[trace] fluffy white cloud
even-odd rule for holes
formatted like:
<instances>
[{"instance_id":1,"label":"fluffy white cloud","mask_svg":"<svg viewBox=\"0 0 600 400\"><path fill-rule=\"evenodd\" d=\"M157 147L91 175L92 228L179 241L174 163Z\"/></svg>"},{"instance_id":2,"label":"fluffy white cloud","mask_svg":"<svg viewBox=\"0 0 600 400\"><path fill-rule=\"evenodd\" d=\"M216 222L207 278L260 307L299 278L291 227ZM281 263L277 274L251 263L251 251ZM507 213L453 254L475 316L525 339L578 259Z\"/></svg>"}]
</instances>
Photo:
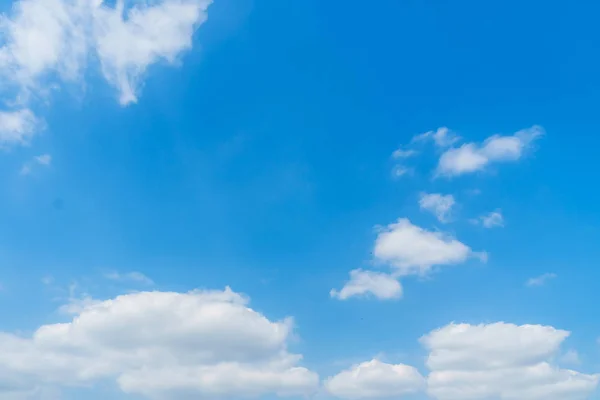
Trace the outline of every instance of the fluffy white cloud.
<instances>
[{"instance_id":1,"label":"fluffy white cloud","mask_svg":"<svg viewBox=\"0 0 600 400\"><path fill-rule=\"evenodd\" d=\"M473 252L471 248L448 234L426 230L413 224L407 219L402 219L381 229L375 242L374 255L378 261L391 265L398 275L423 275L429 272L433 266L457 264L464 262L470 257L476 257L483 261L487 260L487 254L480 252Z\"/></svg>"},{"instance_id":2,"label":"fluffy white cloud","mask_svg":"<svg viewBox=\"0 0 600 400\"><path fill-rule=\"evenodd\" d=\"M533 141L544 134L543 128L539 126L535 126L519 131L511 136L506 136L494 135L488 138L481 144L471 143L467 143L457 148L452 148L443 153L440 158L436 173L437 175L446 176L455 176L480 171L487 167L491 163L516 161L521 158L524 153L531 145Z\"/></svg>"},{"instance_id":3,"label":"fluffy white cloud","mask_svg":"<svg viewBox=\"0 0 600 400\"><path fill-rule=\"evenodd\" d=\"M416 143L431 140L439 147L447 147L452 145L461 139L459 136L446 127L441 127L434 131L430 131L414 136L411 142Z\"/></svg>"},{"instance_id":4,"label":"fluffy white cloud","mask_svg":"<svg viewBox=\"0 0 600 400\"><path fill-rule=\"evenodd\" d=\"M416 393L425 389L425 380L418 371L417 369L411 366L400 364L395 365L384 363L375 359L374 360L356 365L349 369L341 372L325 381L325 389L334 396L344 399L396 398L404 395Z\"/></svg>"},{"instance_id":5,"label":"fluffy white cloud","mask_svg":"<svg viewBox=\"0 0 600 400\"><path fill-rule=\"evenodd\" d=\"M402 297L402 287L399 281L394 277L389 274L379 272L357 269L350 272L350 279L339 292L335 289L331 290L330 295L341 300L345 300L354 296L366 296L371 295L379 299L396 299Z\"/></svg>"},{"instance_id":6,"label":"fluffy white cloud","mask_svg":"<svg viewBox=\"0 0 600 400\"><path fill-rule=\"evenodd\" d=\"M422 193L419 200L419 205L421 209L433 213L440 222L445 223L449 221L451 215L452 209L456 203L454 197L451 195L444 195L437 193L426 194L428 193Z\"/></svg>"},{"instance_id":7,"label":"fluffy white cloud","mask_svg":"<svg viewBox=\"0 0 600 400\"><path fill-rule=\"evenodd\" d=\"M0 144L17 144L25 142L35 133L36 119L26 105L63 81L80 83L90 60L99 61L104 77L120 91L120 103L127 104L136 101L140 81L148 66L161 60L173 63L181 52L192 47L192 36L196 28L207 19L206 11L212 0L161 0L149 2L141 1L130 3L119 0L114 7L100 0L19 0L14 3L12 14L0 16L0 31L4 41L0 49L0 76L3 80L3 90L5 94L12 92L12 99L2 99L22 109L0 113Z\"/></svg>"},{"instance_id":8,"label":"fluffy white cloud","mask_svg":"<svg viewBox=\"0 0 600 400\"><path fill-rule=\"evenodd\" d=\"M274 322L248 307L248 299L228 289L221 291L194 291L187 293L163 292L144 292L119 296L110 300L84 304L70 322L40 326L29 338L0 332L0 388L18 386L19 390L36 390L41 387L88 384L98 380L114 379L124 392L155 399L224 397L229 398L260 397L268 394L287 395L302 395L312 393L318 385L318 375L298 365L301 356L287 352L287 343L292 333L293 323L290 319Z\"/></svg>"},{"instance_id":9,"label":"fluffy white cloud","mask_svg":"<svg viewBox=\"0 0 600 400\"><path fill-rule=\"evenodd\" d=\"M546 273L536 277L530 278L526 283L527 286L542 286L548 282L548 281L556 278L558 276L554 273Z\"/></svg>"},{"instance_id":10,"label":"fluffy white cloud","mask_svg":"<svg viewBox=\"0 0 600 400\"><path fill-rule=\"evenodd\" d=\"M556 356L562 342L569 336L569 332L548 326L532 325L519 326L500 322L486 325L451 324L432 332L420 339L422 343L429 351L427 366L431 371L428 377L428 391L431 396L440 400L485 400L492 399L515 400L585 400L598 384L599 375L589 375L560 368L551 364L551 360Z\"/></svg>"},{"instance_id":11,"label":"fluffy white cloud","mask_svg":"<svg viewBox=\"0 0 600 400\"><path fill-rule=\"evenodd\" d=\"M408 219L402 218L395 223L380 228L375 243L373 253L375 261L391 268L392 274L362 270L358 269L350 272L350 278L341 290L331 290L330 295L343 300L353 296L373 296L380 299L389 299L402 297L402 285L397 281L401 276L414 275L427 275L434 266L452 265L462 263L473 257L483 262L487 262L487 252L475 252L468 246L449 235L441 232L429 231L412 224Z\"/></svg>"}]
</instances>

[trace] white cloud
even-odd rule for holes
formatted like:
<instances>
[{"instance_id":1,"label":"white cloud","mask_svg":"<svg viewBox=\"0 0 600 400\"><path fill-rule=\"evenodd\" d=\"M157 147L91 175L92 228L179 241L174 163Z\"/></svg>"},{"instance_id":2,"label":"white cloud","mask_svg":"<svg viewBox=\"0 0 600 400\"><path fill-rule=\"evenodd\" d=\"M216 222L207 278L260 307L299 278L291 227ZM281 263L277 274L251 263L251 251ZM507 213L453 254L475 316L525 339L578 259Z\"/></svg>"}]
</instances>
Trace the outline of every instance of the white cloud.
<instances>
[{"instance_id":1,"label":"white cloud","mask_svg":"<svg viewBox=\"0 0 600 400\"><path fill-rule=\"evenodd\" d=\"M428 393L433 397L440 400L486 400L491 399L514 400L584 400L594 391L598 383L599 375L589 375L557 367L550 362L558 353L561 343L569 336L569 332L548 326L534 325L516 325L501 322L485 325L451 324L432 332L420 339L429 352L426 364L431 371L428 377Z\"/></svg>"},{"instance_id":2,"label":"white cloud","mask_svg":"<svg viewBox=\"0 0 600 400\"><path fill-rule=\"evenodd\" d=\"M25 108L17 111L0 111L0 147L6 147L17 144L24 145L28 144L40 124L32 112L28 109Z\"/></svg>"},{"instance_id":3,"label":"white cloud","mask_svg":"<svg viewBox=\"0 0 600 400\"><path fill-rule=\"evenodd\" d=\"M558 276L554 273L546 273L537 277L531 278L526 282L527 287L528 286L541 286L545 285L548 281L556 278Z\"/></svg>"},{"instance_id":4,"label":"white cloud","mask_svg":"<svg viewBox=\"0 0 600 400\"><path fill-rule=\"evenodd\" d=\"M454 197L451 195L444 195L437 193L426 194L428 193L422 193L419 200L419 205L422 210L426 210L434 214L439 221L443 223L449 222L452 210L452 209L456 203Z\"/></svg>"},{"instance_id":5,"label":"white cloud","mask_svg":"<svg viewBox=\"0 0 600 400\"><path fill-rule=\"evenodd\" d=\"M462 139L452 131L446 127L441 127L434 131L430 131L417 135L413 137L411 143L416 143L431 140L439 147L447 147L452 145Z\"/></svg>"},{"instance_id":6,"label":"white cloud","mask_svg":"<svg viewBox=\"0 0 600 400\"><path fill-rule=\"evenodd\" d=\"M30 161L25 163L22 167L20 171L21 175L27 175L31 173L33 168L37 165L47 167L51 165L52 159L51 155L47 154L36 156Z\"/></svg>"},{"instance_id":7,"label":"white cloud","mask_svg":"<svg viewBox=\"0 0 600 400\"><path fill-rule=\"evenodd\" d=\"M527 149L530 148L533 141L544 134L543 128L539 126L535 126L519 131L511 136L505 136L495 135L488 138L481 144L471 143L467 143L457 148L452 148L443 153L440 158L436 173L439 176L455 176L483 170L491 163L508 162L513 162L519 160Z\"/></svg>"},{"instance_id":8,"label":"white cloud","mask_svg":"<svg viewBox=\"0 0 600 400\"><path fill-rule=\"evenodd\" d=\"M471 223L476 224L480 224L486 228L503 227L504 225L504 218L500 209L493 211L483 215L477 218L470 220Z\"/></svg>"},{"instance_id":9,"label":"white cloud","mask_svg":"<svg viewBox=\"0 0 600 400\"><path fill-rule=\"evenodd\" d=\"M402 287L399 281L394 277L385 273L357 269L350 272L350 279L343 287L340 291L333 289L330 293L331 296L341 300L345 300L354 296L366 296L371 295L379 299L399 299L402 295Z\"/></svg>"},{"instance_id":10,"label":"white cloud","mask_svg":"<svg viewBox=\"0 0 600 400\"><path fill-rule=\"evenodd\" d=\"M417 369L411 366L400 364L388 364L374 359L374 360L356 365L349 369L341 372L325 381L325 389L332 395L344 399L363 399L386 398L394 398L419 392L425 389L425 380L418 371Z\"/></svg>"},{"instance_id":11,"label":"white cloud","mask_svg":"<svg viewBox=\"0 0 600 400\"><path fill-rule=\"evenodd\" d=\"M395 178L399 178L407 175L411 175L415 172L412 168L400 165L396 165L392 170L392 176Z\"/></svg>"},{"instance_id":12,"label":"white cloud","mask_svg":"<svg viewBox=\"0 0 600 400\"><path fill-rule=\"evenodd\" d=\"M21 390L35 390L40 387L54 387L89 384L102 380L113 379L124 392L154 399L190 398L234 398L257 397L273 394L284 396L304 395L312 393L318 387L318 375L298 365L301 356L287 352L287 344L292 334L293 324L291 318L273 322L247 306L249 300L227 288L223 291L194 291L186 293L166 292L146 292L124 295L108 300L86 304L75 314L71 322L43 325L30 336L24 337L0 332L0 398L6 383L10 388L19 383Z\"/></svg>"},{"instance_id":13,"label":"white cloud","mask_svg":"<svg viewBox=\"0 0 600 400\"><path fill-rule=\"evenodd\" d=\"M137 101L136 90L140 78L148 66L162 59L172 64L182 51L192 47L192 35L196 27L206 21L206 10L213 0L188 0L180 1L168 0L149 6L142 3L127 11L124 19L122 2L116 8L98 7L94 13L94 34L95 48L102 65L102 69L107 80L116 86L120 91L120 103L125 104Z\"/></svg>"},{"instance_id":14,"label":"white cloud","mask_svg":"<svg viewBox=\"0 0 600 400\"><path fill-rule=\"evenodd\" d=\"M457 264L464 262L470 257L475 257L485 261L487 257L486 253L473 252L470 247L459 241L450 235L439 232L428 231L411 223L408 219L402 219L381 229L375 242L374 255L378 261L391 265L398 275L423 275L429 272L433 266Z\"/></svg>"},{"instance_id":15,"label":"white cloud","mask_svg":"<svg viewBox=\"0 0 600 400\"><path fill-rule=\"evenodd\" d=\"M99 62L104 78L118 89L120 101L123 105L136 101L140 82L148 66L162 60L173 64L181 53L192 46L192 36L196 28L207 19L206 11L212 0L161 0L150 2L140 1L126 4L121 0L113 7L99 0L19 0L14 3L11 14L0 16L0 32L3 37L3 44L0 48L0 76L3 80L4 94L12 93L12 98L2 100L20 110L0 112L0 144L25 144L35 132L38 125L34 116L28 107L33 100L44 96L51 90L66 82L82 84L86 68L93 61Z\"/></svg>"},{"instance_id":16,"label":"white cloud","mask_svg":"<svg viewBox=\"0 0 600 400\"><path fill-rule=\"evenodd\" d=\"M392 157L395 159L408 158L414 156L419 153L415 150L411 149L406 150L400 149L398 149L393 152Z\"/></svg>"},{"instance_id":17,"label":"white cloud","mask_svg":"<svg viewBox=\"0 0 600 400\"><path fill-rule=\"evenodd\" d=\"M153 280L148 277L141 272L133 271L134 272L123 273L115 272L111 272L104 275L108 279L116 281L126 281L140 283L147 285L152 285L154 284Z\"/></svg>"}]
</instances>

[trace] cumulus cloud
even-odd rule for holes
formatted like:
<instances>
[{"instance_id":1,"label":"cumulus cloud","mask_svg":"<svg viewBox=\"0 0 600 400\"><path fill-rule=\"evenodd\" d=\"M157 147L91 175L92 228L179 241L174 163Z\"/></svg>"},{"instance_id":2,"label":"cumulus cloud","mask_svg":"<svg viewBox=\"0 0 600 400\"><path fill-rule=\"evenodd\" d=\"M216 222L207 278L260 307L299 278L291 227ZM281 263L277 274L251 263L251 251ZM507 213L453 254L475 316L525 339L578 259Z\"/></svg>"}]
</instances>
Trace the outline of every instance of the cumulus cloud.
<instances>
[{"instance_id":1,"label":"cumulus cloud","mask_svg":"<svg viewBox=\"0 0 600 400\"><path fill-rule=\"evenodd\" d=\"M467 143L457 148L453 148L449 149L441 155L435 175L451 177L479 171L483 170L492 163L509 162L513 162L519 160L536 139L544 134L544 129L538 125L533 127L521 130L510 136L493 135L480 144L476 143Z\"/></svg>"},{"instance_id":2,"label":"cumulus cloud","mask_svg":"<svg viewBox=\"0 0 600 400\"><path fill-rule=\"evenodd\" d=\"M413 224L407 219L401 218L397 222L382 228L375 241L374 254L377 260L393 267L398 276L409 275L425 275L435 266L458 264L464 262L471 257L478 258L484 262L487 258L486 253L473 251L470 247L459 241L450 235L441 232L429 231Z\"/></svg>"},{"instance_id":3,"label":"cumulus cloud","mask_svg":"<svg viewBox=\"0 0 600 400\"><path fill-rule=\"evenodd\" d=\"M212 0L161 0L150 2L141 1L130 3L119 0L114 7L100 0L18 0L13 5L12 14L0 16L0 31L3 40L0 49L0 76L3 80L2 90L7 97L11 92L13 97L3 99L11 110L0 113L0 144L22 144L27 142L36 131L36 119L28 107L33 101L64 82L81 84L87 65L99 63L103 75L119 92L119 101L124 105L136 101L140 82L148 66L161 60L172 64L181 52L192 47L192 35L196 28L206 20L206 11Z\"/></svg>"},{"instance_id":4,"label":"cumulus cloud","mask_svg":"<svg viewBox=\"0 0 600 400\"><path fill-rule=\"evenodd\" d=\"M402 295L402 287L399 281L394 277L389 274L379 272L357 269L350 272L350 279L343 287L340 291L332 289L330 295L341 300L345 300L354 296L373 296L379 299L385 300L390 299L399 299Z\"/></svg>"},{"instance_id":5,"label":"cumulus cloud","mask_svg":"<svg viewBox=\"0 0 600 400\"><path fill-rule=\"evenodd\" d=\"M536 277L530 278L526 283L526 285L531 287L534 286L542 286L546 284L549 281L556 278L558 276L554 273L546 273Z\"/></svg>"},{"instance_id":6,"label":"cumulus cloud","mask_svg":"<svg viewBox=\"0 0 600 400\"><path fill-rule=\"evenodd\" d=\"M489 399L518 400L584 400L594 391L598 383L599 376L585 374L561 368L551 363L563 342L569 336L569 332L549 326L533 325L517 325L499 322L485 325L451 324L436 330L421 338L421 342L429 352L426 363L431 372L427 378L429 395L438 400L485 400Z\"/></svg>"},{"instance_id":7,"label":"cumulus cloud","mask_svg":"<svg viewBox=\"0 0 600 400\"><path fill-rule=\"evenodd\" d=\"M113 299L86 304L75 314L70 322L40 326L31 336L19 336L9 333L0 333L0 398L5 387L34 391L41 387L56 387L89 384L102 380L114 380L123 392L154 399L191 398L236 398L259 397L271 394L282 396L308 395L318 387L318 375L298 365L302 356L288 352L287 344L292 334L293 324L291 319L272 321L249 307L247 298L228 289L223 291L161 292L144 292L119 296Z\"/></svg>"},{"instance_id":8,"label":"cumulus cloud","mask_svg":"<svg viewBox=\"0 0 600 400\"><path fill-rule=\"evenodd\" d=\"M367 271L359 269L350 272L350 279L339 292L335 289L330 292L331 296L342 300L354 296L371 296L381 299L399 298L402 294L402 288L400 283L395 284L394 280L410 275L427 275L436 266L460 264L471 258L476 258L483 262L487 262L487 253L474 251L468 246L448 234L434 231L429 231L413 224L408 219L402 218L396 222L380 228L375 243L373 253L375 261L391 269L391 274Z\"/></svg>"},{"instance_id":9,"label":"cumulus cloud","mask_svg":"<svg viewBox=\"0 0 600 400\"><path fill-rule=\"evenodd\" d=\"M454 197L451 195L444 195L437 193L426 194L428 193L422 193L419 200L419 205L422 210L428 211L435 215L438 220L443 223L449 222L452 210L456 203Z\"/></svg>"},{"instance_id":10,"label":"cumulus cloud","mask_svg":"<svg viewBox=\"0 0 600 400\"><path fill-rule=\"evenodd\" d=\"M325 381L325 389L333 396L344 399L361 399L394 398L423 391L425 387L425 380L418 371L417 369L411 366L400 364L387 364L376 359L356 365L349 369L341 372Z\"/></svg>"}]
</instances>

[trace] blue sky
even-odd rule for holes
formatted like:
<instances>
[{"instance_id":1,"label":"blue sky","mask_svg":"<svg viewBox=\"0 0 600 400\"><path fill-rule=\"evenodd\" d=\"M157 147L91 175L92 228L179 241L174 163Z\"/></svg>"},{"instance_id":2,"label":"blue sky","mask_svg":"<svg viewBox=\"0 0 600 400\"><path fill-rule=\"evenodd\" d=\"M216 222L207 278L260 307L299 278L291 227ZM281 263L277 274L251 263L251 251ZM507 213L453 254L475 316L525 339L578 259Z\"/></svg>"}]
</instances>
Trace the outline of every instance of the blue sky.
<instances>
[{"instance_id":1,"label":"blue sky","mask_svg":"<svg viewBox=\"0 0 600 400\"><path fill-rule=\"evenodd\" d=\"M496 4L473 1L381 1L374 4L334 1L171 0L99 4L85 0L22 0L2 2L0 62L3 106L0 110L0 220L0 399L205 398L392 398L452 400L579 400L598 398L600 323L593 316L593 306L600 298L597 288L600 230L595 156L598 148L599 36L594 25L600 6L587 1L570 4L506 1Z\"/></svg>"}]
</instances>

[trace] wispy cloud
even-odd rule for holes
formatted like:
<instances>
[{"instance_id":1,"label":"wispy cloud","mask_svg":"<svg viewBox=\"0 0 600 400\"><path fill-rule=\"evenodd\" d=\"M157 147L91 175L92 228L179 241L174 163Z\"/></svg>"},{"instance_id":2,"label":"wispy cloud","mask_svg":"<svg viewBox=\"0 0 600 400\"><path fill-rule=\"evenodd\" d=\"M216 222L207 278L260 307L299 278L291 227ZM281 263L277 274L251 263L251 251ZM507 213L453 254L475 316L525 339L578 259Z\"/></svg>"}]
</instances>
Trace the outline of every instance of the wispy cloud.
<instances>
[{"instance_id":1,"label":"wispy cloud","mask_svg":"<svg viewBox=\"0 0 600 400\"><path fill-rule=\"evenodd\" d=\"M412 144L429 141L433 141L436 146L441 147L448 147L452 145L461 140L461 137L446 127L440 127L434 131L430 131L420 134L414 136L411 141Z\"/></svg>"},{"instance_id":2,"label":"wispy cloud","mask_svg":"<svg viewBox=\"0 0 600 400\"><path fill-rule=\"evenodd\" d=\"M476 218L469 220L474 224L480 224L484 227L489 229L496 227L504 227L505 223L504 217L501 210L499 209L488 213Z\"/></svg>"},{"instance_id":3,"label":"wispy cloud","mask_svg":"<svg viewBox=\"0 0 600 400\"><path fill-rule=\"evenodd\" d=\"M36 156L31 160L25 163L22 167L20 171L20 175L27 175L31 173L33 169L36 165L47 167L51 165L52 159L51 154L44 154L42 155Z\"/></svg>"},{"instance_id":4,"label":"wispy cloud","mask_svg":"<svg viewBox=\"0 0 600 400\"><path fill-rule=\"evenodd\" d=\"M146 285L152 285L154 284L153 280L148 277L141 272L133 271L135 272L122 273L116 272L112 272L105 274L105 278L115 281L128 282L140 283Z\"/></svg>"},{"instance_id":5,"label":"wispy cloud","mask_svg":"<svg viewBox=\"0 0 600 400\"><path fill-rule=\"evenodd\" d=\"M533 287L546 285L545 284L549 281L556 278L558 276L554 273L546 273L536 277L531 278L526 282L526 286Z\"/></svg>"},{"instance_id":6,"label":"wispy cloud","mask_svg":"<svg viewBox=\"0 0 600 400\"><path fill-rule=\"evenodd\" d=\"M456 203L455 198L451 195L444 195L437 193L421 193L419 201L419 205L421 209L433 213L440 222L445 223L450 221L452 210Z\"/></svg>"}]
</instances>

